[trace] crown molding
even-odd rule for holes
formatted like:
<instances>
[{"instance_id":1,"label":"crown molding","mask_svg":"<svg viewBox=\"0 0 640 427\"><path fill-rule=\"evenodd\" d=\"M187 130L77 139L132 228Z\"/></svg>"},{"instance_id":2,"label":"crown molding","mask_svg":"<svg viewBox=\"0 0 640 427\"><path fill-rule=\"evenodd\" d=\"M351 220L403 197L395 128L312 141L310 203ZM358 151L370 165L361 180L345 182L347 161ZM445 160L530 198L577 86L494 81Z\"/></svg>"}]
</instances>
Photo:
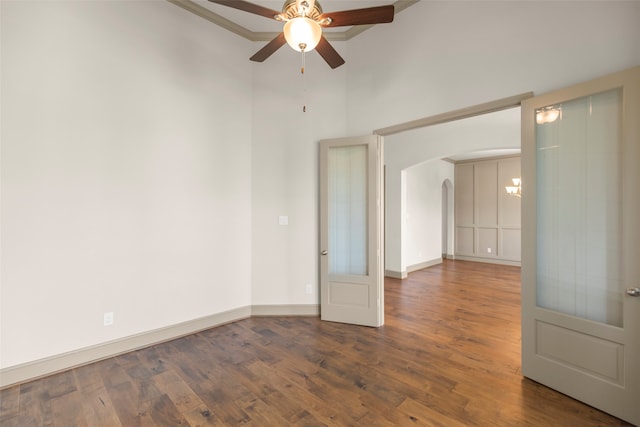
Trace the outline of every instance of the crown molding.
<instances>
[{"instance_id":1,"label":"crown molding","mask_svg":"<svg viewBox=\"0 0 640 427\"><path fill-rule=\"evenodd\" d=\"M190 0L165 0L209 21L250 41L270 41L279 35L279 33L273 32L254 32ZM361 25L352 27L347 30L339 32L329 31L324 32L326 39L330 41L346 41L373 27L375 25ZM397 0L394 5L396 15L417 2L420 0Z\"/></svg>"}]
</instances>

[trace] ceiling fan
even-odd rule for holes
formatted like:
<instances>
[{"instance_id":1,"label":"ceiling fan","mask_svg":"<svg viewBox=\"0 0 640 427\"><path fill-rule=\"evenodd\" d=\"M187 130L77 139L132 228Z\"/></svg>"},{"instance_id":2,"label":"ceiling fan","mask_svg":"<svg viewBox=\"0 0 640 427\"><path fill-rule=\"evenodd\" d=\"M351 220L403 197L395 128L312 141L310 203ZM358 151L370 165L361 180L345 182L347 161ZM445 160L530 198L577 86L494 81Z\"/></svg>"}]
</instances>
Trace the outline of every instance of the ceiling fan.
<instances>
[{"instance_id":1,"label":"ceiling fan","mask_svg":"<svg viewBox=\"0 0 640 427\"><path fill-rule=\"evenodd\" d=\"M295 50L303 53L316 49L329 66L335 69L346 62L331 45L322 34L322 28L385 23L392 22L394 17L394 6L390 5L343 11L324 13L318 1L314 0L285 0L282 11L280 12L242 0L208 0L213 3L222 5L283 22L285 22L283 31L249 59L256 62L262 62L287 43Z\"/></svg>"}]
</instances>

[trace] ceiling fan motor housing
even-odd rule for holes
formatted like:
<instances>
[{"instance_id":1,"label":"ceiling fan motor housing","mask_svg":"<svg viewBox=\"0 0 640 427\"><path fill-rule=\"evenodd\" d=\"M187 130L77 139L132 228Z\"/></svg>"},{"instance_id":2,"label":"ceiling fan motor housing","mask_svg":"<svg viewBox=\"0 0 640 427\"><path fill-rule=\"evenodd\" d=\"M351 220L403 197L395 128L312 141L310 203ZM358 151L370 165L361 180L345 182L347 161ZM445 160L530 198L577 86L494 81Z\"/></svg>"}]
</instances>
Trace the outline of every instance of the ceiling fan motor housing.
<instances>
[{"instance_id":1,"label":"ceiling fan motor housing","mask_svg":"<svg viewBox=\"0 0 640 427\"><path fill-rule=\"evenodd\" d=\"M298 5L298 0L286 0L283 6L281 17L285 20L290 20L300 16L297 5ZM306 17L314 21L318 21L323 12L322 8L318 1L316 0L312 11L307 11Z\"/></svg>"}]
</instances>

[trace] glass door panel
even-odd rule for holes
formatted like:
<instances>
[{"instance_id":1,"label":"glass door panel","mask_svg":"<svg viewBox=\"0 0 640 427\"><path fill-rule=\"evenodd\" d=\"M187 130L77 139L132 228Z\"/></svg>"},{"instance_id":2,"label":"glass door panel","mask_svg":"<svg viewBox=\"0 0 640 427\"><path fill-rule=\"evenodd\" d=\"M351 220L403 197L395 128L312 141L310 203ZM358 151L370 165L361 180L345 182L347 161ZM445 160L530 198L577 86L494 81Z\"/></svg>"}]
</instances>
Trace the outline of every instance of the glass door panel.
<instances>
[{"instance_id":1,"label":"glass door panel","mask_svg":"<svg viewBox=\"0 0 640 427\"><path fill-rule=\"evenodd\" d=\"M367 166L368 156L366 144L357 146L331 147L328 152L328 190L329 216L328 220L329 228L329 274L357 275L368 276L368 245L367 196L368 188L367 183L368 178Z\"/></svg>"},{"instance_id":2,"label":"glass door panel","mask_svg":"<svg viewBox=\"0 0 640 427\"><path fill-rule=\"evenodd\" d=\"M618 89L536 109L537 227L537 306L614 326L622 326L622 289L624 284L620 275L622 270L621 145L621 92Z\"/></svg>"}]
</instances>

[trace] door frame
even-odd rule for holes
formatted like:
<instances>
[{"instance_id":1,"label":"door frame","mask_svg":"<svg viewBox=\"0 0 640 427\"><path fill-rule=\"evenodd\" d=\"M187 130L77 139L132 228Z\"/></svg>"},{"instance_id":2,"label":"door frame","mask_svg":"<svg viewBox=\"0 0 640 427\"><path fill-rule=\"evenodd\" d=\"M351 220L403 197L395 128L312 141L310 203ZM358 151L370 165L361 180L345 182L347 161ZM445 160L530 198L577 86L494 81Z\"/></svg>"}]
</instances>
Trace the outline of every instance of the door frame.
<instances>
[{"instance_id":1,"label":"door frame","mask_svg":"<svg viewBox=\"0 0 640 427\"><path fill-rule=\"evenodd\" d=\"M487 102L455 110L402 123L378 129L373 131L374 135L387 136L416 129L450 122L482 115L509 109L520 107L523 101L534 96L533 92L527 92Z\"/></svg>"},{"instance_id":2,"label":"door frame","mask_svg":"<svg viewBox=\"0 0 640 427\"><path fill-rule=\"evenodd\" d=\"M480 116L520 107L523 100L533 97L533 91L515 95L434 115L374 130L373 134L384 136L391 136L418 129ZM387 277L398 278L402 279L406 278L406 266L401 258L399 264L388 270L385 264L385 273ZM385 190L389 184L398 185L398 176L394 175L388 175L390 169L386 167L385 181ZM386 222L391 218L396 219L397 212L393 211L395 205L387 205L385 208ZM398 244L398 239L385 238L386 244L385 251ZM396 260L397 252L387 252L385 258L387 263L392 258L392 265ZM385 232L392 230L397 231L397 222L385 224ZM394 193L389 194L387 200L394 200ZM452 232L449 238L455 240L455 232ZM390 141L386 146L394 145Z\"/></svg>"}]
</instances>

